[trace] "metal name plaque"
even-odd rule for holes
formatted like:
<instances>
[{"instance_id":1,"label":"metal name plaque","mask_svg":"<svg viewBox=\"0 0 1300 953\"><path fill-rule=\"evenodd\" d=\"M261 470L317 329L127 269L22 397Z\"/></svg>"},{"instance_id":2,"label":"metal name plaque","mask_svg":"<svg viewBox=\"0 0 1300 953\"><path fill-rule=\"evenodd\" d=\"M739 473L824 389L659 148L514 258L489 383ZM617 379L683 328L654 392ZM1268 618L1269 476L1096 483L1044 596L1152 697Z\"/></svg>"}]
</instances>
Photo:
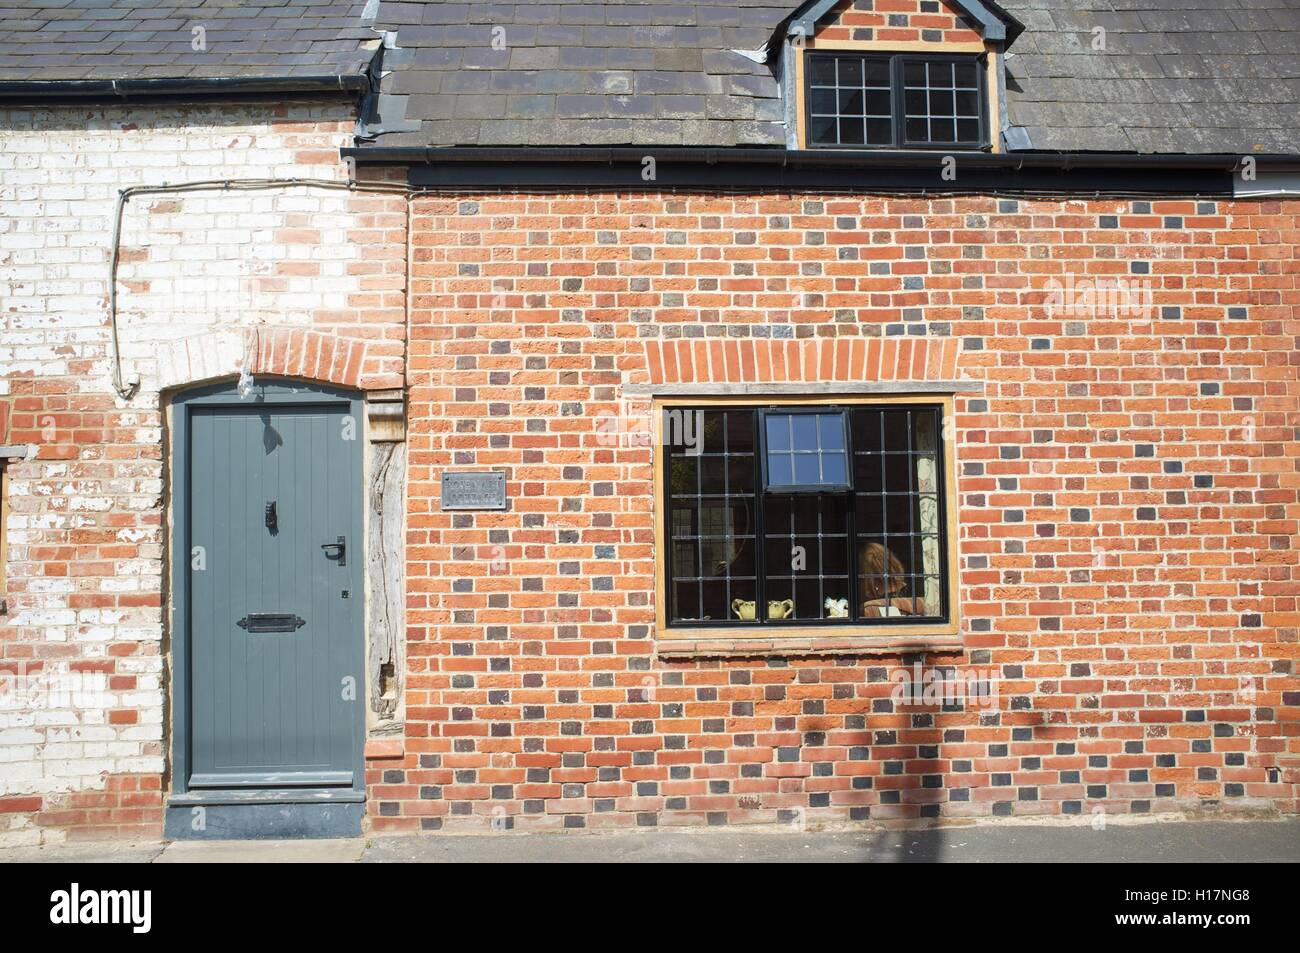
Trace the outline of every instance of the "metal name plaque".
<instances>
[{"instance_id":1,"label":"metal name plaque","mask_svg":"<svg viewBox=\"0 0 1300 953\"><path fill-rule=\"evenodd\" d=\"M441 484L441 510L503 510L507 509L506 494L506 473L494 472L443 472Z\"/></svg>"}]
</instances>

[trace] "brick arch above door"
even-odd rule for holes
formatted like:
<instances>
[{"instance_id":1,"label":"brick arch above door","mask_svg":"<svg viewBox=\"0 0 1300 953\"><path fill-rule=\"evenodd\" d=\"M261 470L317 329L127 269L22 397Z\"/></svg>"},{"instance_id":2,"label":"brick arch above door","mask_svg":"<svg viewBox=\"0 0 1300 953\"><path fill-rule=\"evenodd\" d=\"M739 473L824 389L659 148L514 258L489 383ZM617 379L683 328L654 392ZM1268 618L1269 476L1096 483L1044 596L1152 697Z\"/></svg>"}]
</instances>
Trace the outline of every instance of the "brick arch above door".
<instances>
[{"instance_id":1,"label":"brick arch above door","mask_svg":"<svg viewBox=\"0 0 1300 953\"><path fill-rule=\"evenodd\" d=\"M161 345L158 352L159 390L172 390L240 374L248 360L251 374L301 379L369 391L402 387L402 356L385 342L374 342L310 328L251 327L201 333Z\"/></svg>"},{"instance_id":2,"label":"brick arch above door","mask_svg":"<svg viewBox=\"0 0 1300 953\"><path fill-rule=\"evenodd\" d=\"M646 342L646 365L651 385L705 383L792 383L957 381L960 340L953 338L879 338L847 337L832 339L683 339Z\"/></svg>"}]
</instances>

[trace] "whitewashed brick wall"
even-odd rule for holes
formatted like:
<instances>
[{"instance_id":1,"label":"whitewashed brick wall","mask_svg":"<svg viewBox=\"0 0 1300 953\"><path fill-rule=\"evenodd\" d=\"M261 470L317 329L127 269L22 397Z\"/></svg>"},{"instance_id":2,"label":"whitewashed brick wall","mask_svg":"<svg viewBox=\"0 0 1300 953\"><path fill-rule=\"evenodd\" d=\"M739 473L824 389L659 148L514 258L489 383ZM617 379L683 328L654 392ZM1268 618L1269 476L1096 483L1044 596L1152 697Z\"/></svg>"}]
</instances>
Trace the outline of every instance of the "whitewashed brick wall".
<instances>
[{"instance_id":1,"label":"whitewashed brick wall","mask_svg":"<svg viewBox=\"0 0 1300 953\"><path fill-rule=\"evenodd\" d=\"M11 402L11 430L0 442L35 444L36 457L10 466L6 584L9 612L0 622L0 754L0 844L59 838L61 830L90 826L125 833L135 818L131 803L110 793L120 775L161 776L165 766L163 631L164 492L159 381L230 373L241 356L242 326L343 326L359 319L355 296L366 282L394 288L363 266L364 249L347 237L360 223L356 196L332 191L216 192L135 197L126 208L118 312L126 378L141 385L128 403L111 390L107 312L111 223L119 188L221 178L347 178L337 148L350 143L354 112L348 104L189 107L0 109L0 401ZM198 371L158 366L185 352L185 340L213 352ZM33 684L14 671L46 673Z\"/></svg>"}]
</instances>

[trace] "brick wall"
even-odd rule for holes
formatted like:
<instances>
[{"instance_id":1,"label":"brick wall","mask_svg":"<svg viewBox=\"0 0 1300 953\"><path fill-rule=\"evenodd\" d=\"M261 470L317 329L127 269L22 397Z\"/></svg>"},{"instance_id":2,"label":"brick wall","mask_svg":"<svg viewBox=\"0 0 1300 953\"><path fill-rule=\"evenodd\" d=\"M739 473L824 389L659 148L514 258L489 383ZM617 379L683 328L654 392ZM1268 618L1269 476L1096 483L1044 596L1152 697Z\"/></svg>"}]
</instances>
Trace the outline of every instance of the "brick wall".
<instances>
[{"instance_id":1,"label":"brick wall","mask_svg":"<svg viewBox=\"0 0 1300 953\"><path fill-rule=\"evenodd\" d=\"M1297 219L1300 203L744 195L536 195L424 198L416 201L410 396L407 745L371 763L369 808L375 829L520 828L1073 815L1297 809L1297 440ZM603 439L601 419L645 413L621 388L657 379L764 379L837 380L840 356L851 374L924 380L958 373L980 386L956 401L961 651L924 660L995 680L997 706L910 704L890 697L903 656L818 655L686 659L655 654L650 447ZM505 468L511 504L507 513L440 513L439 475L448 467Z\"/></svg>"},{"instance_id":2,"label":"brick wall","mask_svg":"<svg viewBox=\"0 0 1300 953\"><path fill-rule=\"evenodd\" d=\"M1297 809L1296 552L1297 203L742 195L533 195L425 196L416 201L409 444L408 625L405 744L372 744L368 781L374 829L774 822ZM0 114L0 413L10 442L36 445L35 458L10 465L6 615L0 636L0 842L156 832L165 777L163 391L252 368L376 389L401 383L403 369L404 199L306 190L140 196L127 207L119 291L126 376L141 383L130 402L110 388L106 303L109 223L117 188L182 179L344 175L336 152L351 136L347 109L295 106ZM932 380L956 375L978 386L956 400L962 650L924 661L995 679L997 708L912 706L890 697L905 656L806 652L720 659L658 655L653 639L652 448L599 431L611 416L640 431L648 409L625 386L660 381ZM441 513L437 485L445 468L506 468L512 507L505 513Z\"/></svg>"},{"instance_id":3,"label":"brick wall","mask_svg":"<svg viewBox=\"0 0 1300 953\"><path fill-rule=\"evenodd\" d=\"M821 18L816 35L818 40L836 40L907 42L983 42L976 25L961 15L951 6L938 0L844 0Z\"/></svg>"},{"instance_id":4,"label":"brick wall","mask_svg":"<svg viewBox=\"0 0 1300 953\"><path fill-rule=\"evenodd\" d=\"M110 385L107 297L112 213L119 188L199 180L285 177L345 179L337 148L350 142L354 118L351 105L279 105L0 111L0 420L9 415L8 442L36 445L36 457L9 466L7 614L0 635L0 844L74 835L157 833L165 767L163 631L164 506L162 389L235 374L240 367L364 387L399 387L402 377L405 234L404 198L323 190L215 191L136 196L126 205L118 293L125 378L140 381L131 401L117 399Z\"/></svg>"}]
</instances>

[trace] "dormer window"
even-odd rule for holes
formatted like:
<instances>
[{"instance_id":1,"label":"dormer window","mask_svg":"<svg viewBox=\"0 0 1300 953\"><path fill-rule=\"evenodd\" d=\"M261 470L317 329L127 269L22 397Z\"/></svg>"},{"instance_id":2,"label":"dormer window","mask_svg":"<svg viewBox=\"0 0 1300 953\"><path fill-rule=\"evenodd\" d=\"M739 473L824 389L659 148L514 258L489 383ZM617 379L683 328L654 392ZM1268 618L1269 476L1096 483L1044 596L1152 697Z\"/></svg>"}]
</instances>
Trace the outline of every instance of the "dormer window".
<instances>
[{"instance_id":1,"label":"dormer window","mask_svg":"<svg viewBox=\"0 0 1300 953\"><path fill-rule=\"evenodd\" d=\"M980 56L888 53L884 54L809 50L805 68L808 145L815 148L982 149L988 145L985 67Z\"/></svg>"}]
</instances>

